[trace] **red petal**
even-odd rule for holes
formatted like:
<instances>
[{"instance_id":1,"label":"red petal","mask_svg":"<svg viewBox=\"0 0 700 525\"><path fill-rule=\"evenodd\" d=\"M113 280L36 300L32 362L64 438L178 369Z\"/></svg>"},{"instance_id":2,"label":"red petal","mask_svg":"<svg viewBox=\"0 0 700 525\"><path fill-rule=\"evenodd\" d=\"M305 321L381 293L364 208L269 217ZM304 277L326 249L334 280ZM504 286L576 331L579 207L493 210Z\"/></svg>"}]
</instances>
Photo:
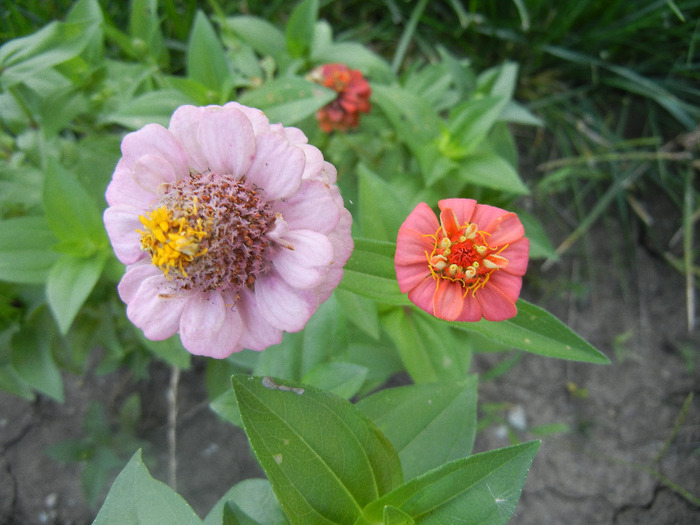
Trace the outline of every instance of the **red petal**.
<instances>
[{"instance_id":1,"label":"red petal","mask_svg":"<svg viewBox=\"0 0 700 525\"><path fill-rule=\"evenodd\" d=\"M507 213L499 217L489 224L484 224L482 229L491 234L487 239L490 246L501 246L515 242L523 238L524 234L524 228L516 213Z\"/></svg>"},{"instance_id":2,"label":"red petal","mask_svg":"<svg viewBox=\"0 0 700 525\"><path fill-rule=\"evenodd\" d=\"M450 321L456 320L462 312L463 304L463 297L464 289L461 285L446 279L440 279L437 288L435 292L433 301L434 315L439 318Z\"/></svg>"},{"instance_id":3,"label":"red petal","mask_svg":"<svg viewBox=\"0 0 700 525\"><path fill-rule=\"evenodd\" d=\"M472 217L477 206L477 202L473 199L454 198L452 199L446 199L440 200L438 204L440 209L442 210L450 208L456 213L457 221L461 224L472 222Z\"/></svg>"}]
</instances>

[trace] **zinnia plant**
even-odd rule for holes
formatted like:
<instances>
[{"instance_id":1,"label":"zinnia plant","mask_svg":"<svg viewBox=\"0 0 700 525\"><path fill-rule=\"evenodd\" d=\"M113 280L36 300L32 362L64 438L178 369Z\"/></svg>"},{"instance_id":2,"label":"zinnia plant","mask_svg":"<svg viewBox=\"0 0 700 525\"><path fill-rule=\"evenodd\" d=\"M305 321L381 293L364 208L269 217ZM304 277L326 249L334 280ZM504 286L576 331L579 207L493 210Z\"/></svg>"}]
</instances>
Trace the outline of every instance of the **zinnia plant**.
<instances>
[{"instance_id":1,"label":"zinnia plant","mask_svg":"<svg viewBox=\"0 0 700 525\"><path fill-rule=\"evenodd\" d=\"M359 112L368 113L371 107L369 99L371 92L370 85L359 70L351 70L344 64L326 64L314 70L310 76L313 80L337 92L338 96L331 102L319 110L316 115L320 128L327 133L333 130L346 131L359 125Z\"/></svg>"},{"instance_id":2,"label":"zinnia plant","mask_svg":"<svg viewBox=\"0 0 700 525\"><path fill-rule=\"evenodd\" d=\"M450 321L477 321L483 318L494 321L506 320L517 314L516 304L528 262L529 242L524 236L524 229L516 214L490 205L478 204L474 199L447 199L439 201L440 223L427 203L419 203L399 229L395 258L395 267L400 290L408 295L409 299L420 308L436 317Z\"/></svg>"},{"instance_id":3,"label":"zinnia plant","mask_svg":"<svg viewBox=\"0 0 700 525\"><path fill-rule=\"evenodd\" d=\"M122 153L105 196L110 206L104 213L104 223L117 256L127 267L119 286L119 295L127 305L127 317L152 340L163 340L178 332L186 349L194 354L223 358L243 348L260 350L281 341L283 331L298 332L342 279L343 267L352 252L351 219L335 184L336 170L298 129L270 123L262 111L231 102L223 106L181 106L172 116L168 129L152 123L122 139Z\"/></svg>"}]
</instances>

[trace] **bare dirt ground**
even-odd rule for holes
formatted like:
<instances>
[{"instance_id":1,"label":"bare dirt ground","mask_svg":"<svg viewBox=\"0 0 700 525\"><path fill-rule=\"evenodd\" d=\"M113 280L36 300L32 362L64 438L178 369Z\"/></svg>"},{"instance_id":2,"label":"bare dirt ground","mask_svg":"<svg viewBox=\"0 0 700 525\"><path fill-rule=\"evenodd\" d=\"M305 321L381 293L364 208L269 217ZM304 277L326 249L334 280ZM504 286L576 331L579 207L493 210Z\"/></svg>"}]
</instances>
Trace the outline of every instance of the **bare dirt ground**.
<instances>
[{"instance_id":1,"label":"bare dirt ground","mask_svg":"<svg viewBox=\"0 0 700 525\"><path fill-rule=\"evenodd\" d=\"M565 362L526 354L509 372L480 386L480 403L505 403L504 418L521 441L538 437L533 431L539 425L566 423L571 431L545 436L511 523L521 525L648 524L663 525L700 523L700 509L678 494L678 487L700 496L700 362L698 329L689 335L686 328L684 278L663 262L635 231L631 248L624 247L626 237L613 218L597 228L592 236L565 255L562 262L544 272L539 261L531 265L524 297L547 308L611 358L613 364L604 366ZM124 372L102 377L91 374L84 378L66 376L66 401L62 405L42 397L31 403L0 392L0 524L89 524L96 512L86 505L80 484L81 465L59 463L44 454L46 446L62 440L81 437L81 425L90 401L97 400L107 407L118 406L131 391L129 377ZM219 420L208 408L201 363L182 375L179 393L178 448L178 490L202 517L237 480L262 475L241 431ZM149 380L137 384L145 407L140 436L154 443L150 454L153 476L167 480L165 452L167 367L154 365ZM505 426L493 424L477 436L476 453L509 444ZM475 371L484 372L505 358L503 354L482 354L475 357ZM569 233L554 216L548 223L555 241ZM674 232L664 230L664 205L652 211L664 239ZM691 392L696 395L680 426L676 425L684 402Z\"/></svg>"}]
</instances>

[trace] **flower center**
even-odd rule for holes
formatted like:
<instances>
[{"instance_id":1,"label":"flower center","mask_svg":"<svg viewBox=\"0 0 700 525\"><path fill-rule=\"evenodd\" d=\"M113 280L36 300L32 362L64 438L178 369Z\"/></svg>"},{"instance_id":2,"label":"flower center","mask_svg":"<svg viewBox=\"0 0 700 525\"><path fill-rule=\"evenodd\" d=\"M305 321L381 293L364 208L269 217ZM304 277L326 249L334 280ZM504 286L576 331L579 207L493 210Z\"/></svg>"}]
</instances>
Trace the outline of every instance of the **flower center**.
<instances>
[{"instance_id":1,"label":"flower center","mask_svg":"<svg viewBox=\"0 0 700 525\"><path fill-rule=\"evenodd\" d=\"M139 217L145 229L139 230L142 249L150 254L152 263L160 268L177 289L207 291L218 289L237 291L243 286L252 288L257 277L270 267L266 257L270 242L265 236L274 220L274 212L259 194L262 190L248 186L245 179L235 180L227 176L207 173L191 173L189 177L164 186L164 192L151 211Z\"/></svg>"},{"instance_id":2,"label":"flower center","mask_svg":"<svg viewBox=\"0 0 700 525\"><path fill-rule=\"evenodd\" d=\"M434 277L446 279L459 283L465 288L465 295L470 290L475 291L484 286L494 271L505 268L509 260L498 254L508 246L494 247L490 246L487 241L488 233L480 230L475 223L466 223L450 234L442 225L434 235L430 235L435 241L435 245L431 254L426 253L431 273Z\"/></svg>"}]
</instances>

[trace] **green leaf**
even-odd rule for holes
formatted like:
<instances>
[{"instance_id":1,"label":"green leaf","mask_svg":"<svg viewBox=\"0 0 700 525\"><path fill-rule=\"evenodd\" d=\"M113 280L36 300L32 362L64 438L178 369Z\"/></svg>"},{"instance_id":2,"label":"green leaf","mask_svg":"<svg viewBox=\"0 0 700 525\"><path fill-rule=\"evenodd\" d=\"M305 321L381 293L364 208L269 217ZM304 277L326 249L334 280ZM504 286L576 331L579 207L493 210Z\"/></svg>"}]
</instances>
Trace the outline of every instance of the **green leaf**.
<instances>
[{"instance_id":1,"label":"green leaf","mask_svg":"<svg viewBox=\"0 0 700 525\"><path fill-rule=\"evenodd\" d=\"M380 303L396 305L410 305L406 295L400 292L395 274L394 259L395 243L358 238L354 240L355 245L353 252L344 269L344 276L339 286L342 289L375 300Z\"/></svg>"},{"instance_id":2,"label":"green leaf","mask_svg":"<svg viewBox=\"0 0 700 525\"><path fill-rule=\"evenodd\" d=\"M464 378L467 374L471 357L470 347L466 342L460 345L448 325L437 319L415 309L393 309L383 316L383 326L396 345L406 370L414 381L418 383L437 382L447 380L459 380Z\"/></svg>"},{"instance_id":3,"label":"green leaf","mask_svg":"<svg viewBox=\"0 0 700 525\"><path fill-rule=\"evenodd\" d=\"M211 401L210 408L220 417L224 420L229 422L235 426L242 428L243 425L235 394L233 390L229 390L219 395Z\"/></svg>"},{"instance_id":4,"label":"green leaf","mask_svg":"<svg viewBox=\"0 0 700 525\"><path fill-rule=\"evenodd\" d=\"M383 525L412 525L416 522L408 515L399 509L388 505L384 507Z\"/></svg>"},{"instance_id":5,"label":"green leaf","mask_svg":"<svg viewBox=\"0 0 700 525\"><path fill-rule=\"evenodd\" d=\"M528 239L530 244L530 258L539 258L550 259L554 261L559 260L559 255L557 254L541 224L536 217L522 210L518 210L517 214L525 229L525 235Z\"/></svg>"},{"instance_id":6,"label":"green leaf","mask_svg":"<svg viewBox=\"0 0 700 525\"><path fill-rule=\"evenodd\" d=\"M43 202L48 224L58 239L67 243L74 247L74 255L91 255L98 249L107 245L107 239L102 220L102 215L95 202L75 176L61 165L54 158L49 157L47 162L46 175L43 192Z\"/></svg>"},{"instance_id":7,"label":"green leaf","mask_svg":"<svg viewBox=\"0 0 700 525\"><path fill-rule=\"evenodd\" d=\"M451 111L447 129L449 138L451 158L458 158L466 156L472 152L489 133L492 127L498 120L509 98L501 96L486 96L488 97L470 99L457 106Z\"/></svg>"},{"instance_id":8,"label":"green leaf","mask_svg":"<svg viewBox=\"0 0 700 525\"><path fill-rule=\"evenodd\" d=\"M462 381L412 385L382 390L360 401L356 406L372 419L377 426L387 437L398 451L406 479L411 479L448 461L468 456L471 451L475 437L476 421L477 377L473 375Z\"/></svg>"},{"instance_id":9,"label":"green leaf","mask_svg":"<svg viewBox=\"0 0 700 525\"><path fill-rule=\"evenodd\" d=\"M440 135L441 121L431 106L423 99L417 95L395 85L372 85L372 102L377 105L388 118L399 138L415 152L420 150L424 145L432 141Z\"/></svg>"},{"instance_id":10,"label":"green leaf","mask_svg":"<svg viewBox=\"0 0 700 525\"><path fill-rule=\"evenodd\" d=\"M266 20L252 16L237 16L227 18L225 22L226 26L236 35L253 48L257 52L263 56L268 55L273 57L278 63L282 61L283 57L286 53L286 42L284 34L275 26Z\"/></svg>"},{"instance_id":11,"label":"green leaf","mask_svg":"<svg viewBox=\"0 0 700 525\"><path fill-rule=\"evenodd\" d=\"M484 71L478 76L477 81L478 92L488 95L512 99L517 84L518 70L518 64L513 62L507 62L503 64Z\"/></svg>"},{"instance_id":12,"label":"green leaf","mask_svg":"<svg viewBox=\"0 0 700 525\"><path fill-rule=\"evenodd\" d=\"M63 384L60 372L53 358L51 351L52 327L45 308L40 308L27 320L13 336L11 340L11 358L13 368L19 377L36 390L43 393L60 402L64 402Z\"/></svg>"},{"instance_id":13,"label":"green leaf","mask_svg":"<svg viewBox=\"0 0 700 525\"><path fill-rule=\"evenodd\" d=\"M289 54L294 58L304 58L310 51L313 38L316 21L318 17L318 0L303 0L292 12L286 27L286 41Z\"/></svg>"},{"instance_id":14,"label":"green leaf","mask_svg":"<svg viewBox=\"0 0 700 525\"><path fill-rule=\"evenodd\" d=\"M190 506L177 494L164 484L152 478L149 473L141 458L140 449L133 456L129 462L116 479L109 492L103 505L94 521L94 525L170 525L174 524L183 525L193 525L202 523Z\"/></svg>"},{"instance_id":15,"label":"green leaf","mask_svg":"<svg viewBox=\"0 0 700 525\"><path fill-rule=\"evenodd\" d=\"M92 257L81 257L65 254L53 266L49 274L46 287L47 299L62 334L66 334L80 309L97 282L108 256L105 252Z\"/></svg>"},{"instance_id":16,"label":"green leaf","mask_svg":"<svg viewBox=\"0 0 700 525\"><path fill-rule=\"evenodd\" d=\"M481 186L517 194L528 194L529 190L511 164L501 157L491 153L480 153L471 155L459 161L457 171L455 177L462 181L478 186Z\"/></svg>"},{"instance_id":17,"label":"green leaf","mask_svg":"<svg viewBox=\"0 0 700 525\"><path fill-rule=\"evenodd\" d=\"M135 46L143 46L145 50L155 63L167 57L163 34L160 27L160 20L158 14L158 0L132 0L129 22L129 32Z\"/></svg>"},{"instance_id":18,"label":"green leaf","mask_svg":"<svg viewBox=\"0 0 700 525\"><path fill-rule=\"evenodd\" d=\"M48 223L44 217L18 217L0 221L0 280L18 283L31 284L36 284L45 282L52 266L58 258L57 254L48 249L56 243L56 238L48 227Z\"/></svg>"},{"instance_id":19,"label":"green leaf","mask_svg":"<svg viewBox=\"0 0 700 525\"><path fill-rule=\"evenodd\" d=\"M140 330L137 331L139 338L144 346L165 362L182 370L186 370L190 368L192 355L183 346L180 338L177 334L167 339L158 341L154 341L146 338Z\"/></svg>"},{"instance_id":20,"label":"green leaf","mask_svg":"<svg viewBox=\"0 0 700 525\"><path fill-rule=\"evenodd\" d=\"M368 372L367 368L363 366L351 363L341 362L328 362L319 364L306 373L302 379L304 383L334 394L345 399L349 399L353 396L358 393L363 384Z\"/></svg>"},{"instance_id":21,"label":"green leaf","mask_svg":"<svg viewBox=\"0 0 700 525\"><path fill-rule=\"evenodd\" d=\"M112 123L119 124L129 129L136 130L150 123L156 123L167 127L173 113L179 106L194 103L194 99L176 89L165 89L147 92L127 102L123 106L99 119L101 123Z\"/></svg>"},{"instance_id":22,"label":"green leaf","mask_svg":"<svg viewBox=\"0 0 700 525\"><path fill-rule=\"evenodd\" d=\"M271 122L280 122L285 125L294 124L313 114L319 109L334 99L338 95L334 91L299 77L281 77L266 83L259 88L245 92L239 99L239 103L258 108L264 111Z\"/></svg>"},{"instance_id":23,"label":"green leaf","mask_svg":"<svg viewBox=\"0 0 700 525\"><path fill-rule=\"evenodd\" d=\"M217 503L205 518L204 525L221 525L225 505L234 503L236 508L234 512L239 522L246 518L260 525L284 525L288 523L270 485L269 481L262 479L247 479L234 485Z\"/></svg>"},{"instance_id":24,"label":"green leaf","mask_svg":"<svg viewBox=\"0 0 700 525\"><path fill-rule=\"evenodd\" d=\"M339 288L332 293L343 311L346 318L358 328L374 339L379 339L381 329L377 305L375 301L366 298Z\"/></svg>"},{"instance_id":25,"label":"green leaf","mask_svg":"<svg viewBox=\"0 0 700 525\"><path fill-rule=\"evenodd\" d=\"M410 210L406 203L397 196L396 189L361 163L356 169L359 176L359 218L363 236L384 241L395 241L401 224L409 214Z\"/></svg>"},{"instance_id":26,"label":"green leaf","mask_svg":"<svg viewBox=\"0 0 700 525\"><path fill-rule=\"evenodd\" d=\"M34 393L26 381L21 378L13 368L11 365L0 366L0 390L5 391L29 401L33 401L35 397Z\"/></svg>"},{"instance_id":27,"label":"green leaf","mask_svg":"<svg viewBox=\"0 0 700 525\"><path fill-rule=\"evenodd\" d=\"M376 428L373 423L350 403L332 394L299 384L281 383L270 378L236 376L232 380L245 428L251 444L291 523L308 525L333 523L352 524L360 515L362 508L398 485L402 478L398 456L389 442Z\"/></svg>"},{"instance_id":28,"label":"green leaf","mask_svg":"<svg viewBox=\"0 0 700 525\"><path fill-rule=\"evenodd\" d=\"M505 525L513 513L533 458L539 446L539 442L535 441L472 456L447 463L404 484L366 507L356 525L365 525L382 522L386 505L394 507L411 517L420 525L441 525L452 523L471 525Z\"/></svg>"},{"instance_id":29,"label":"green leaf","mask_svg":"<svg viewBox=\"0 0 700 525\"><path fill-rule=\"evenodd\" d=\"M215 92L222 98L226 98L231 84L231 77L225 53L217 34L205 14L201 11L197 11L188 43L186 59L187 77L197 81Z\"/></svg>"},{"instance_id":30,"label":"green leaf","mask_svg":"<svg viewBox=\"0 0 700 525\"><path fill-rule=\"evenodd\" d=\"M94 36L90 28L94 21L89 19L84 19L72 22L53 22L36 32L28 36L11 40L0 47L0 86L5 90L17 84L25 81L40 72L67 61L75 57L81 53Z\"/></svg>"},{"instance_id":31,"label":"green leaf","mask_svg":"<svg viewBox=\"0 0 700 525\"><path fill-rule=\"evenodd\" d=\"M544 356L570 360L601 364L610 363L609 359L554 316L545 310L519 298L517 303L518 313L514 318L505 321L495 322L484 320L474 323L450 322L452 326L468 332L476 332L502 344Z\"/></svg>"}]
</instances>

